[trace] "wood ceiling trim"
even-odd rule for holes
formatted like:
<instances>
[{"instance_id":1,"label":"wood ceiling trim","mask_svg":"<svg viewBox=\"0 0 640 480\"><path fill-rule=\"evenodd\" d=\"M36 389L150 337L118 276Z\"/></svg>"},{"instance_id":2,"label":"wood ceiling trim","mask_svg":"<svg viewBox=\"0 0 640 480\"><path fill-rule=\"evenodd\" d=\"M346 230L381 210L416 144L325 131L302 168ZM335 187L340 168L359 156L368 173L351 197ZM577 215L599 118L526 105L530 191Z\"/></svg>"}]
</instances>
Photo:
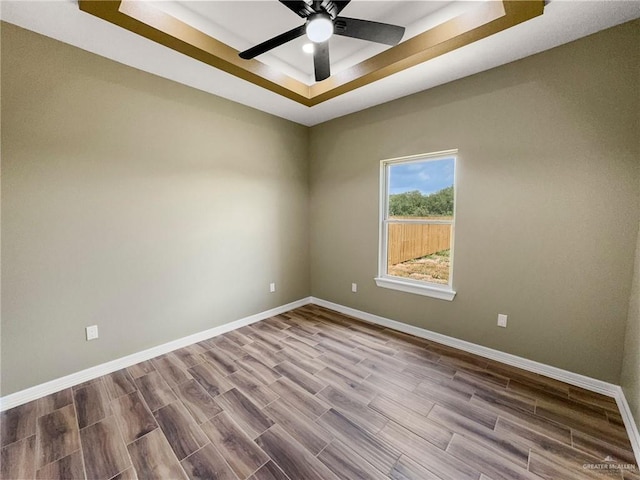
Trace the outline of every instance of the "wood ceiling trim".
<instances>
[{"instance_id":1,"label":"wood ceiling trim","mask_svg":"<svg viewBox=\"0 0 640 480\"><path fill-rule=\"evenodd\" d=\"M144 37L195 59L303 104L309 106L309 86L280 72L275 69L256 60L247 61L239 58L238 51L189 25L161 11L149 3L140 1L120 0L79 0L79 8L83 11L89 13Z\"/></svg>"},{"instance_id":2,"label":"wood ceiling trim","mask_svg":"<svg viewBox=\"0 0 640 480\"><path fill-rule=\"evenodd\" d=\"M509 0L484 2L470 11L430 29L402 43L311 86L293 78L258 60L244 60L239 57L237 50L164 12L147 2L131 0L79 0L79 8L84 11L200 61L309 107L323 102L482 39L542 14L544 9L544 0Z\"/></svg>"}]
</instances>

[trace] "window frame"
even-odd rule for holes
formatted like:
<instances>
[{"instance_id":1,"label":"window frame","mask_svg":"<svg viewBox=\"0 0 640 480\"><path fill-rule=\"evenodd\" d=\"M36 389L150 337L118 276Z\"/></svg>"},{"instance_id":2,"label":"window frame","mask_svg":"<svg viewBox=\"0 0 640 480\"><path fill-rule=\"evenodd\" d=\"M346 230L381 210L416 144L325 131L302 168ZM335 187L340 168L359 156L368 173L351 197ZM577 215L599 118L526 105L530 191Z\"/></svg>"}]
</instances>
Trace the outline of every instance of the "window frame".
<instances>
[{"instance_id":1,"label":"window frame","mask_svg":"<svg viewBox=\"0 0 640 480\"><path fill-rule=\"evenodd\" d=\"M379 214L378 274L375 278L376 286L421 295L444 300L452 301L457 293L453 289L455 230L457 200L456 202L457 188L458 148L442 151L381 160L380 167ZM454 196L454 212L452 221L424 220L396 220L391 222L388 218L389 196L389 177L390 167L394 165L449 159L453 157L454 161L454 176L453 180ZM451 224L450 271L448 285L440 284L389 275L387 271L388 247L388 223L431 224Z\"/></svg>"}]
</instances>

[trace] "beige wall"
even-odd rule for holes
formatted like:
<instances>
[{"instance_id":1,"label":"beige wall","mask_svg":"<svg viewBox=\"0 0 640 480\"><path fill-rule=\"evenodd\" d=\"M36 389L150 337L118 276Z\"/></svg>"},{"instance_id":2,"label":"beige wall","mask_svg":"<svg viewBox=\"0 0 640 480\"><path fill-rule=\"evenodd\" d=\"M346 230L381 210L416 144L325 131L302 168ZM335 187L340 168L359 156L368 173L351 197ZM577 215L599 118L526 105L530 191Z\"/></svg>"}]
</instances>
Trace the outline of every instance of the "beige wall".
<instances>
[{"instance_id":1,"label":"beige wall","mask_svg":"<svg viewBox=\"0 0 640 480\"><path fill-rule=\"evenodd\" d=\"M612 382L619 383L639 215L638 54L638 21L503 67L309 129L115 63L18 28L2 24L2 395L313 294L325 299ZM453 303L376 288L379 159L459 147L460 151L455 283L458 294ZM638 306L631 301L623 383L638 416ZM85 342L84 326L98 324L100 340ZM507 330L495 327L497 312L510 314ZM276 294L267 293L270 280L279 283ZM360 284L357 295L350 292L351 281Z\"/></svg>"},{"instance_id":2,"label":"beige wall","mask_svg":"<svg viewBox=\"0 0 640 480\"><path fill-rule=\"evenodd\" d=\"M8 24L2 24L2 395L308 296L309 294L307 128L121 65ZM98 324L100 340L85 342L84 326ZM268 283L277 282L277 293L268 294Z\"/></svg>"},{"instance_id":3,"label":"beige wall","mask_svg":"<svg viewBox=\"0 0 640 480\"><path fill-rule=\"evenodd\" d=\"M310 141L312 294L317 297L607 381L619 382L639 214L638 69L639 22L627 24L518 62L313 127ZM453 148L459 149L454 287L458 293L453 303L376 287L373 279L377 272L379 160ZM496 327L497 313L509 314L508 329ZM351 282L359 283L359 292L350 293Z\"/></svg>"},{"instance_id":4,"label":"beige wall","mask_svg":"<svg viewBox=\"0 0 640 480\"><path fill-rule=\"evenodd\" d=\"M636 251L633 280L631 295L630 299L625 341L621 384L637 425L640 430L640 235L639 233Z\"/></svg>"}]
</instances>

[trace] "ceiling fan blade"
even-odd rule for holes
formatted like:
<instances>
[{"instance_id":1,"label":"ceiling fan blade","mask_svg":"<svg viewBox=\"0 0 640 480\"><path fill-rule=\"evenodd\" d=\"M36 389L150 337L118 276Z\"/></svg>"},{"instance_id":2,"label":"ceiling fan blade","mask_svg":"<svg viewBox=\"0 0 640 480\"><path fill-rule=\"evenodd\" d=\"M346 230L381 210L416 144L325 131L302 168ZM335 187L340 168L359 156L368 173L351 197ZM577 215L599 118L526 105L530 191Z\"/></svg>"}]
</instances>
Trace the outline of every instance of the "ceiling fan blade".
<instances>
[{"instance_id":1,"label":"ceiling fan blade","mask_svg":"<svg viewBox=\"0 0 640 480\"><path fill-rule=\"evenodd\" d=\"M315 81L322 81L330 76L329 42L327 41L320 43L314 43L314 61Z\"/></svg>"},{"instance_id":2,"label":"ceiling fan blade","mask_svg":"<svg viewBox=\"0 0 640 480\"><path fill-rule=\"evenodd\" d=\"M404 27L388 24L364 20L345 17L337 17L334 22L334 33L338 35L361 39L394 46L399 43L405 31Z\"/></svg>"},{"instance_id":3,"label":"ceiling fan blade","mask_svg":"<svg viewBox=\"0 0 640 480\"><path fill-rule=\"evenodd\" d=\"M313 8L303 0L297 0L293 1L289 0L279 0L282 4L288 8L302 18L306 18L307 17L314 12Z\"/></svg>"},{"instance_id":4,"label":"ceiling fan blade","mask_svg":"<svg viewBox=\"0 0 640 480\"><path fill-rule=\"evenodd\" d=\"M336 15L338 14L349 4L351 0L333 0L332 4L333 3L337 7L337 11Z\"/></svg>"},{"instance_id":5,"label":"ceiling fan blade","mask_svg":"<svg viewBox=\"0 0 640 480\"><path fill-rule=\"evenodd\" d=\"M239 56L244 59L251 59L274 48L284 44L305 34L305 25L302 25L268 40L247 50L240 53Z\"/></svg>"}]
</instances>

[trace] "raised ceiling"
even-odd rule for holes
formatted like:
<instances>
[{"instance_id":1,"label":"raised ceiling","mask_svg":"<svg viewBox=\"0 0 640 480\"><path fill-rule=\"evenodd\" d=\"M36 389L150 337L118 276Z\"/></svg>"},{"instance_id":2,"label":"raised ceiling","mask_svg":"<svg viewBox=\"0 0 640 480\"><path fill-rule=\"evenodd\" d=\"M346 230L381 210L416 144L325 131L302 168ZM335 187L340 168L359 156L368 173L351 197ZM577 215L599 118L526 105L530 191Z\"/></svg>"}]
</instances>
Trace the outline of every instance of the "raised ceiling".
<instances>
[{"instance_id":1,"label":"raised ceiling","mask_svg":"<svg viewBox=\"0 0 640 480\"><path fill-rule=\"evenodd\" d=\"M408 27L402 44L391 48L345 37L333 37L330 41L332 77L315 85L312 76L312 58L302 52L303 37L259 57L259 71L268 80L246 81L247 76L233 70L233 75L80 10L76 1L67 0L54 2L0 2L0 16L4 20L129 65L306 125L312 125L494 67L553 47L640 16L640 3L633 1L580 1L552 0L544 9L544 14L525 21L514 21L514 25L456 49L426 56L426 61L414 63L407 68L364 68L377 58L388 57L405 47L411 37L416 45L420 36L443 24L453 24L456 18L470 18L482 9L494 11L504 3L496 0L466 2L454 1L351 1L342 15L397 24ZM302 23L301 19L275 0L251 1L202 1L128 2L133 10L154 12L188 27L204 37L216 39L234 51L243 50ZM294 94L282 93L283 86L294 86ZM537 2L503 2L507 4L541 4ZM276 84L271 90L265 83Z\"/></svg>"},{"instance_id":2,"label":"raised ceiling","mask_svg":"<svg viewBox=\"0 0 640 480\"><path fill-rule=\"evenodd\" d=\"M82 10L188 56L274 92L309 107L313 106L412 67L443 54L465 46L543 14L543 0L517 0L465 2L467 8L444 21L434 22L429 19L438 13L433 11L424 18L433 26L425 31L414 29L415 35L373 56L354 64L348 56L343 62L351 62L348 67L333 73L330 77L311 85L286 74L281 68L255 59L247 60L239 58L239 50L221 41L214 22L201 16L182 15L189 21L181 19L161 8L163 3L134 0L80 0L79 5ZM271 2L251 2L257 13L269 13L262 8ZM353 49L351 57L361 49L369 47L370 42L362 42ZM413 5L395 2L395 9L409 8ZM291 51L292 45L282 45L277 51ZM374 8L383 2L366 2ZM286 9L279 14L290 15L290 10ZM327 43L332 44L339 37L335 36ZM297 20L295 27L299 28L301 20ZM237 28L245 29L240 21ZM272 3L283 7L279 1Z\"/></svg>"}]
</instances>

